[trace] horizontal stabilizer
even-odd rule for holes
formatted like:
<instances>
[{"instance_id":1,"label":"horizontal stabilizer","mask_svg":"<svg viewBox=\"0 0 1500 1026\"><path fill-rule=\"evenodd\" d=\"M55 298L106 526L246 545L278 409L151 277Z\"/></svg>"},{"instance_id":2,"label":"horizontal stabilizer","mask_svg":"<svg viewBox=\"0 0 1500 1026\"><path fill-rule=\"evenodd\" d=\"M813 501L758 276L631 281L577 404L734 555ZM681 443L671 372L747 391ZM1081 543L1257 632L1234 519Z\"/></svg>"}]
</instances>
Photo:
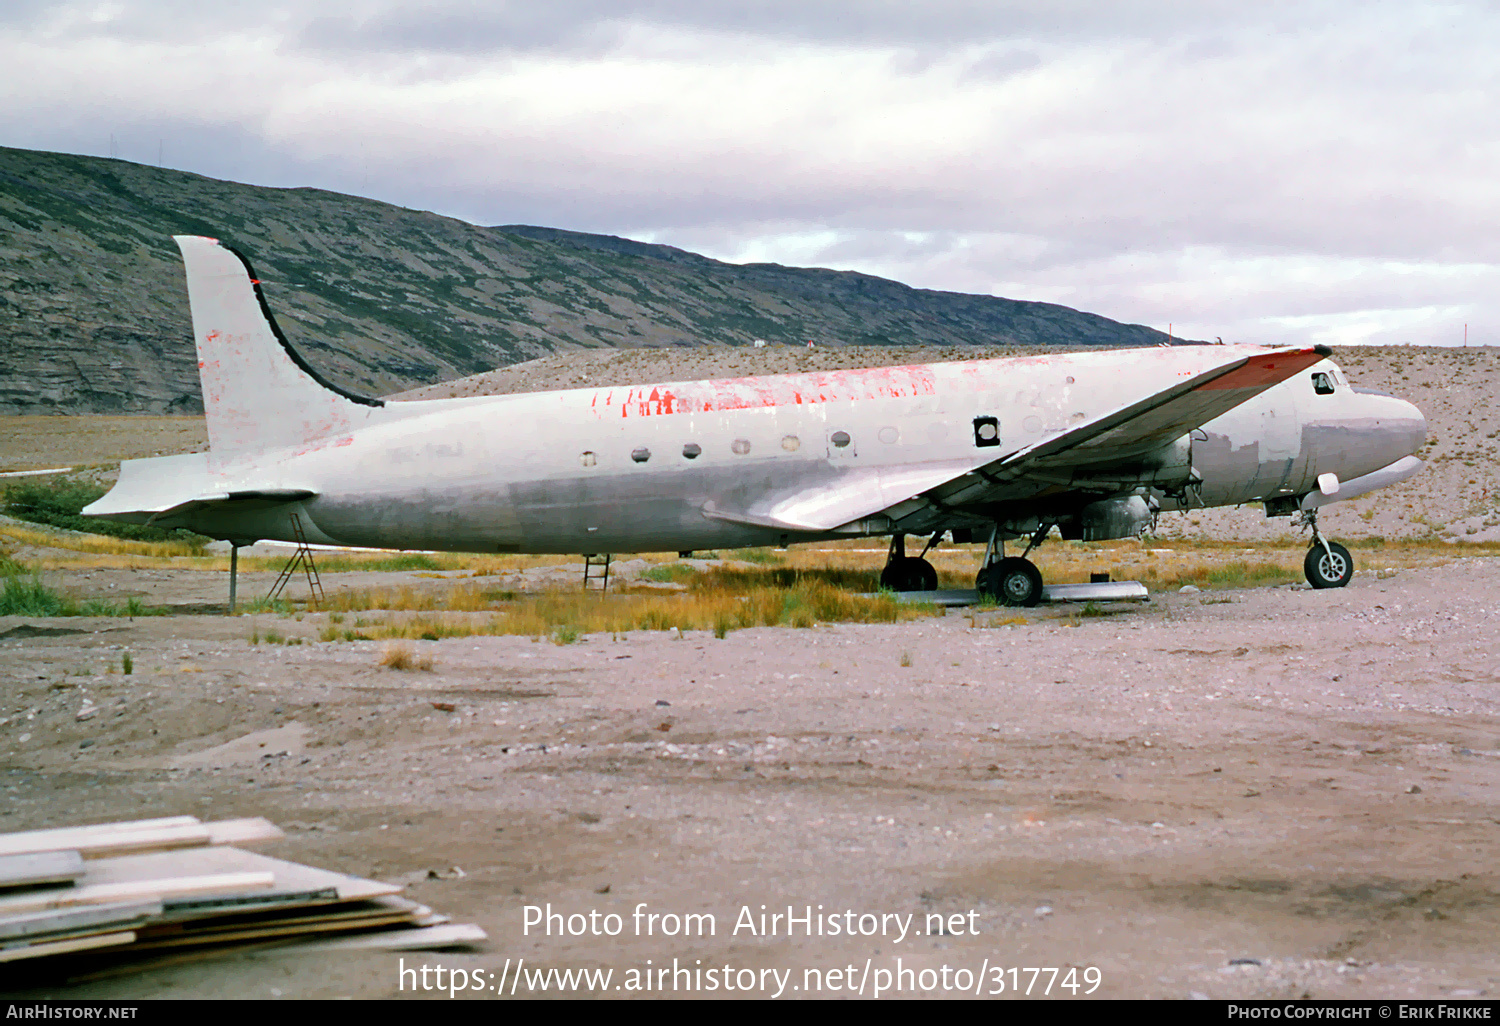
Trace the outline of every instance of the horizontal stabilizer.
<instances>
[{"instance_id":1,"label":"horizontal stabilizer","mask_svg":"<svg viewBox=\"0 0 1500 1026\"><path fill-rule=\"evenodd\" d=\"M216 506L232 506L240 510L260 509L313 498L316 492L306 489L276 488L227 490L208 473L208 453L192 453L174 456L122 461L119 480L111 491L81 511L85 516L102 517L144 524L163 517Z\"/></svg>"}]
</instances>

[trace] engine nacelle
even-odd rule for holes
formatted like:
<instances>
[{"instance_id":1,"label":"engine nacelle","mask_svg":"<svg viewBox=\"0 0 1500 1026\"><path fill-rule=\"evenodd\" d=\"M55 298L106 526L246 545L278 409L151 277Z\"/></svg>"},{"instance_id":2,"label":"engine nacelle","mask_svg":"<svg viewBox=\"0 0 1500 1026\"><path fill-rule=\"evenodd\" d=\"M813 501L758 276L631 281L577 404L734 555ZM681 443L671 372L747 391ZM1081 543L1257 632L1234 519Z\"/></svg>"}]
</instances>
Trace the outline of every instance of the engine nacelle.
<instances>
[{"instance_id":1,"label":"engine nacelle","mask_svg":"<svg viewBox=\"0 0 1500 1026\"><path fill-rule=\"evenodd\" d=\"M1064 537L1072 540L1099 541L1139 536L1151 523L1154 513L1151 502L1140 494L1125 497L1098 501L1083 507L1074 522L1061 528Z\"/></svg>"}]
</instances>

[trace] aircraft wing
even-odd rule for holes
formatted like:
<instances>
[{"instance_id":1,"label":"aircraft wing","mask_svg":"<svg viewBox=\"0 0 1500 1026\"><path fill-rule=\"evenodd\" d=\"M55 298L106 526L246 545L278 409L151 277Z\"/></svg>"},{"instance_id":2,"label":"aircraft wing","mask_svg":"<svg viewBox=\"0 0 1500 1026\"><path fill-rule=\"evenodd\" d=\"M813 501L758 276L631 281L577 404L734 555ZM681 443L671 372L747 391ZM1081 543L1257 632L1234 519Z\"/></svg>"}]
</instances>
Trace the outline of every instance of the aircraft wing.
<instances>
[{"instance_id":1,"label":"aircraft wing","mask_svg":"<svg viewBox=\"0 0 1500 1026\"><path fill-rule=\"evenodd\" d=\"M1128 461L1165 446L1331 355L1327 346L1272 350L1217 366L993 462L933 490L928 497L948 506L983 503L1007 484L1031 476L1083 467L1108 468L1111 463Z\"/></svg>"},{"instance_id":2,"label":"aircraft wing","mask_svg":"<svg viewBox=\"0 0 1500 1026\"><path fill-rule=\"evenodd\" d=\"M1228 361L1171 384L1056 435L992 461L977 455L964 462L948 461L901 468L865 468L846 475L834 487L820 486L780 496L749 510L703 509L709 518L792 531L827 531L879 513L899 519L932 501L948 508L986 502L1009 482L1058 468L1105 465L1134 458L1166 445L1331 355L1327 346L1272 350Z\"/></svg>"}]
</instances>

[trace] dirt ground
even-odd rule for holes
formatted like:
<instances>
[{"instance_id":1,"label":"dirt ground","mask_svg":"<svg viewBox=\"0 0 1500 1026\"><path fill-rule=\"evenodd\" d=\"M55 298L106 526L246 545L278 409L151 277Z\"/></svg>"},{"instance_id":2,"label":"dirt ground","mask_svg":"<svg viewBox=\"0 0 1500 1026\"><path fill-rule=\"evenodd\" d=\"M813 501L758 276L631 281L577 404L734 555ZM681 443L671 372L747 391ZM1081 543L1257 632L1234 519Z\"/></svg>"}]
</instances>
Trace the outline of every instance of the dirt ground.
<instances>
[{"instance_id":1,"label":"dirt ground","mask_svg":"<svg viewBox=\"0 0 1500 1026\"><path fill-rule=\"evenodd\" d=\"M77 997L375 997L401 994L401 965L486 972L484 997L524 957L527 969L591 967L615 971L605 993L628 996L632 969L748 970L782 998L806 996L812 970L854 967L823 985L858 979L914 987L967 979L987 994L1016 967L1057 967L1096 997L1465 997L1500 991L1500 871L1496 867L1500 770L1500 561L1458 557L1446 565L1358 577L1346 591L1314 592L1303 586L1157 595L1149 605L962 613L905 624L764 628L713 634L588 635L575 643L488 636L411 643L434 667L400 672L379 665L383 642L317 642L324 614L0 620L0 831L172 814L269 817L288 831L267 853L347 872L410 881L410 895L491 935L480 951L425 954L244 954L31 994ZM911 916L909 933L848 937L751 934L739 918L747 906L757 928L770 912ZM524 927L528 905L564 914L619 914L620 936L550 936ZM714 936L638 936L633 912L714 914ZM197 588L220 575L165 570L157 588ZM101 572L79 570L67 583L89 593ZM304 644L250 644L271 628ZM87 696L101 711L82 723L74 715Z\"/></svg>"}]
</instances>

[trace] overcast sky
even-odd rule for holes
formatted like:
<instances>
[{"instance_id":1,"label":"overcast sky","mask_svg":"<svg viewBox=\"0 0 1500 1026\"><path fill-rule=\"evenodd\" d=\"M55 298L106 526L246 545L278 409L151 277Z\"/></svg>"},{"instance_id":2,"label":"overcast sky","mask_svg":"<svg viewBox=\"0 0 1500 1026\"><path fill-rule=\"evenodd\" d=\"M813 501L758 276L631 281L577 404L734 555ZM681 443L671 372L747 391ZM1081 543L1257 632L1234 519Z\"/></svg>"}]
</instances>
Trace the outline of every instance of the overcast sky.
<instances>
[{"instance_id":1,"label":"overcast sky","mask_svg":"<svg viewBox=\"0 0 1500 1026\"><path fill-rule=\"evenodd\" d=\"M0 0L0 144L92 154L117 156L245 182L342 190L486 224L533 223L669 243L720 258L857 269L922 287L1052 301L1192 337L1231 341L1453 344L1500 344L1500 104L1500 10L1493 4L1208 0L1040 0L1024 3L661 0L627 5L591 0L241 3L170 0L70 3Z\"/></svg>"}]
</instances>

